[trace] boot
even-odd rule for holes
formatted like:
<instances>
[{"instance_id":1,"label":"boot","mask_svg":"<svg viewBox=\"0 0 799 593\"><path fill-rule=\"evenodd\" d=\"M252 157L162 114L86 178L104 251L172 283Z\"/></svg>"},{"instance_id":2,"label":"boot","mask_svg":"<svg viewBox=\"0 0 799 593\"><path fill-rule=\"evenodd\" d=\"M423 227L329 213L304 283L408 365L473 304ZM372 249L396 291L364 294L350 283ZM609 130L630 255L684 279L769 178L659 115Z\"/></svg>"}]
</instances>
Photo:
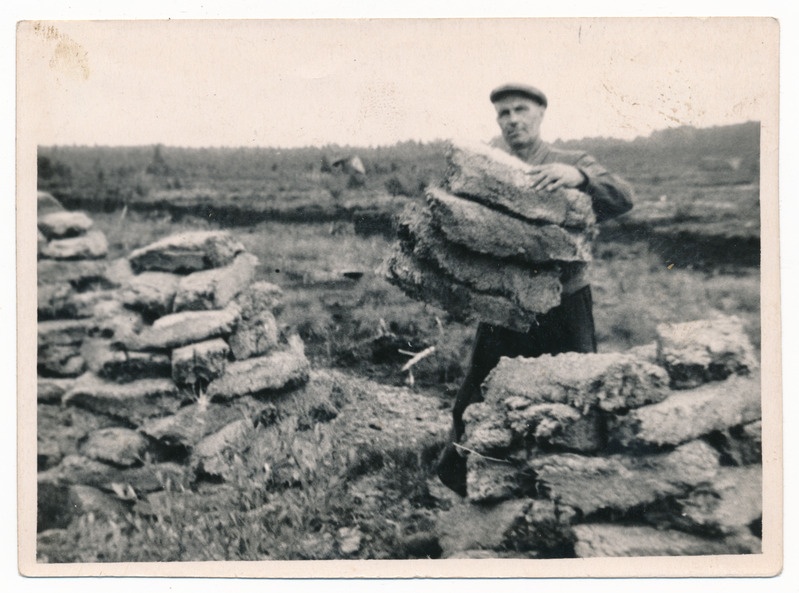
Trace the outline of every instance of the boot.
<instances>
[{"instance_id":1,"label":"boot","mask_svg":"<svg viewBox=\"0 0 799 593\"><path fill-rule=\"evenodd\" d=\"M443 484L463 498L467 495L466 480L466 459L459 452L453 443L449 443L443 450L439 457L436 469L439 478Z\"/></svg>"}]
</instances>

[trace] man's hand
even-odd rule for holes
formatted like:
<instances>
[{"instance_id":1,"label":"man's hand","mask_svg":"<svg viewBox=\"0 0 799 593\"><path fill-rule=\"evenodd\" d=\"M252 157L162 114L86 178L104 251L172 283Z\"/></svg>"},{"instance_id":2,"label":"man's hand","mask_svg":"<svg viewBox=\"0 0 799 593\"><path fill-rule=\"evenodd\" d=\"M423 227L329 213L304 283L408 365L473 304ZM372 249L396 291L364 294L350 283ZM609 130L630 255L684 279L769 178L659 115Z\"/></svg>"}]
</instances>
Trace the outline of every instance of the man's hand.
<instances>
[{"instance_id":1,"label":"man's hand","mask_svg":"<svg viewBox=\"0 0 799 593\"><path fill-rule=\"evenodd\" d=\"M533 166L529 174L533 182L533 189L537 191L545 191L550 192L562 187L577 188L587 181L585 175L578 169L571 165L560 163L552 163L543 165Z\"/></svg>"}]
</instances>

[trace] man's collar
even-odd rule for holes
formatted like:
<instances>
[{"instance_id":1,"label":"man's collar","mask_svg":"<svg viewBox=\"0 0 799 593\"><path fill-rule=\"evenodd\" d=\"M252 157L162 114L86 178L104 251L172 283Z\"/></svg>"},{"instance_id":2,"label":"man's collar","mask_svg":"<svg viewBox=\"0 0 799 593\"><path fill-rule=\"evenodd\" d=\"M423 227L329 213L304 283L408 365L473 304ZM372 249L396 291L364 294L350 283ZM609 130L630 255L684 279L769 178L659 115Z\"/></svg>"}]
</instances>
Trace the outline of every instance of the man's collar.
<instances>
[{"instance_id":1,"label":"man's collar","mask_svg":"<svg viewBox=\"0 0 799 593\"><path fill-rule=\"evenodd\" d=\"M531 163L540 161L549 150L549 145L543 141L540 137L532 144L521 152L514 151L507 143L501 135L497 135L488 144L493 147L499 149L520 159L526 162Z\"/></svg>"},{"instance_id":2,"label":"man's collar","mask_svg":"<svg viewBox=\"0 0 799 593\"><path fill-rule=\"evenodd\" d=\"M529 162L536 159L534 158L547 147L546 145L539 136L534 142L519 149L511 149L510 152L522 160Z\"/></svg>"}]
</instances>

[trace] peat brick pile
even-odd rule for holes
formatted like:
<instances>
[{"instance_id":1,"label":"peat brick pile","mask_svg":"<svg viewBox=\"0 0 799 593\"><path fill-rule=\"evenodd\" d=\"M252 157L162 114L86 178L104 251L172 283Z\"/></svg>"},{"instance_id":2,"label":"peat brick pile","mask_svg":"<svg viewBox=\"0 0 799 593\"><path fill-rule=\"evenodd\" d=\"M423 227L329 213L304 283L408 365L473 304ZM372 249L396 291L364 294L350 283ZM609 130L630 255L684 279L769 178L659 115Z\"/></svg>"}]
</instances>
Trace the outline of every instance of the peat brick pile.
<instances>
[{"instance_id":1,"label":"peat brick pile","mask_svg":"<svg viewBox=\"0 0 799 593\"><path fill-rule=\"evenodd\" d=\"M513 156L487 146L452 146L448 150L448 170L442 187L429 187L426 192L427 205L410 204L401 215L398 224L398 242L383 267L387 279L414 298L440 306L456 319L467 322L479 320L523 331L535 322L536 315L546 312L560 303L561 288L560 276L564 266L582 266L591 259L591 244L595 220L590 197L574 189L561 189L551 193L534 191L528 173L531 166Z\"/></svg>"},{"instance_id":2,"label":"peat brick pile","mask_svg":"<svg viewBox=\"0 0 799 593\"><path fill-rule=\"evenodd\" d=\"M464 416L466 427L461 451L467 456L467 500L440 518L441 543L446 555L473 557L511 556L538 557L647 556L759 553L762 510L761 412L759 375L755 356L737 318L725 317L713 320L659 326L658 344L621 353L548 355L537 358L503 358L483 384L484 401L468 407Z\"/></svg>"},{"instance_id":3,"label":"peat brick pile","mask_svg":"<svg viewBox=\"0 0 799 593\"><path fill-rule=\"evenodd\" d=\"M38 224L47 244L40 241L38 351L38 530L63 527L77 516L92 513L103 516L122 513L129 504L151 492L183 488L202 476L224 479L235 437L275 412L268 398L297 389L307 382L310 369L300 338L279 331L275 315L281 304L282 290L273 284L253 281L257 259L229 234L217 230L174 235L132 252L127 258L112 262L100 261L100 251L72 250L85 259L54 260L66 252L59 242L89 237L91 222L83 213L60 212L42 216Z\"/></svg>"},{"instance_id":4,"label":"peat brick pile","mask_svg":"<svg viewBox=\"0 0 799 593\"><path fill-rule=\"evenodd\" d=\"M41 376L54 379L46 384L48 397L55 398L58 386L68 384L59 382L60 379L78 376L87 369L81 350L82 342L93 328L87 319L93 316L95 306L113 298L112 289L120 284L115 269L104 260L107 254L107 241L103 232L92 229L93 221L85 213L67 211L49 194L40 191L39 198L38 239L37 243L38 267L37 315L38 319L38 371Z\"/></svg>"}]
</instances>

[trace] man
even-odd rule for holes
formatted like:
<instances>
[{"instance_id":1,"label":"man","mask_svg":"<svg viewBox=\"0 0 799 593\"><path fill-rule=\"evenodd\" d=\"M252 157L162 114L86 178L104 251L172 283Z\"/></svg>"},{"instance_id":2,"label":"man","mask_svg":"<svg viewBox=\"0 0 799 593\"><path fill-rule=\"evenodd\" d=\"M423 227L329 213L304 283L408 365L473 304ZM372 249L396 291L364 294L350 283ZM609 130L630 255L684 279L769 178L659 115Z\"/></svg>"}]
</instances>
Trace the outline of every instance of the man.
<instances>
[{"instance_id":1,"label":"man","mask_svg":"<svg viewBox=\"0 0 799 593\"><path fill-rule=\"evenodd\" d=\"M480 385L502 357L531 357L568 352L597 352L592 309L592 299L584 264L564 265L561 276L562 290L561 304L540 317L538 323L525 334L485 323L479 323L467 374L457 394L453 410L453 441L443 452L439 461L438 474L442 482L462 496L466 496L466 461L456 446L464 431L463 414L468 405L482 400ZM590 156L583 152L559 150L549 146L540 139L540 128L548 103L546 96L538 88L521 84L506 84L490 93L503 139L494 144L534 166L531 172L535 189L550 192L560 188L574 188L590 195L598 223L632 209L632 190L625 182L607 171Z\"/></svg>"}]
</instances>

